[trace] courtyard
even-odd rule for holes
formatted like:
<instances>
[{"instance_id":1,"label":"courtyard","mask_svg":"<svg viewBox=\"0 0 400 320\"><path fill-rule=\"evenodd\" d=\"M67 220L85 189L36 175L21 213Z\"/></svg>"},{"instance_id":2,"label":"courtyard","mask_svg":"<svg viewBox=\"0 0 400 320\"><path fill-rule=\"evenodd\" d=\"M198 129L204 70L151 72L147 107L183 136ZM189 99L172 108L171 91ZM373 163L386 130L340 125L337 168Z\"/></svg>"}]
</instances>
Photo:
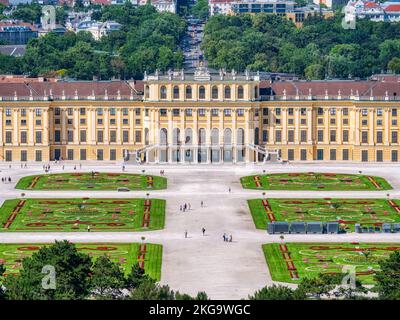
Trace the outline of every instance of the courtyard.
<instances>
[{"instance_id":1,"label":"courtyard","mask_svg":"<svg viewBox=\"0 0 400 320\"><path fill-rule=\"evenodd\" d=\"M76 245L78 251L88 254L94 260L100 256L105 255L110 258L113 262L119 263L122 270L127 274L131 271L133 264L138 263L140 267L144 269L146 274L156 280L160 280L161 273L162 245L143 243L121 243L117 244L113 243L81 243ZM10 275L17 274L22 267L22 259L29 257L46 244L0 244L0 263L6 267L6 275Z\"/></svg>"},{"instance_id":2,"label":"courtyard","mask_svg":"<svg viewBox=\"0 0 400 320\"><path fill-rule=\"evenodd\" d=\"M281 199L269 198L267 199L253 199L248 201L250 209L256 228L266 230L268 223L274 221L282 221L291 222L295 221L314 222L339 222L342 231L353 232L355 224L359 224L366 226L380 227L384 223L391 223L400 222L400 200L376 199L349 199L327 198L303 199Z\"/></svg>"},{"instance_id":3,"label":"courtyard","mask_svg":"<svg viewBox=\"0 0 400 320\"><path fill-rule=\"evenodd\" d=\"M25 231L0 232L0 244L43 244L65 239L78 244L100 244L149 243L162 245L161 283L169 285L172 289L194 295L199 291L205 291L212 299L242 299L265 286L282 282L273 277L273 272L268 269L262 247L266 243L281 243L280 235L269 235L264 229L256 229L247 201L251 199L332 199L395 200L400 199L400 165L394 164L363 164L363 175L383 178L394 188L390 191L377 189L373 190L278 190L244 189L240 180L242 177L260 175L266 170L272 174L304 173L311 172L357 175L360 164L319 163L285 165L279 164L249 165L166 165L126 166L126 172L122 173L121 164L96 162L83 163L82 168L73 169L76 164L66 162L52 165L49 174L84 173L97 172L107 174L111 173L141 175L144 169L146 175L158 176L161 169L165 171L165 177L168 181L168 189L151 190L147 189L116 193L116 188L105 190L96 190L90 189L75 191L56 188L54 190L16 189L16 182L23 177L43 175L42 164L28 163L28 168L22 169L17 163L10 168L8 163L0 163L0 174L4 177L12 176L12 182L0 184L0 203L15 199L27 199L58 201L80 200L86 197L95 201L101 199L116 200L139 199L156 199L165 200L165 227L158 230L145 229L139 232L106 230L98 232L92 228L91 232L86 232L86 226L80 226L80 232L71 230ZM390 243L397 246L400 242L400 234L366 234L348 233L336 235L285 235L286 242L293 243L325 244L336 243ZM229 243L222 241L223 232L233 236L233 241ZM189 202L192 207L186 212L180 211L180 206ZM294 286L297 282L284 281L285 285ZM206 231L203 237L201 230L204 227ZM74 210L79 210L78 206L74 204ZM188 237L183 236L188 231Z\"/></svg>"},{"instance_id":4,"label":"courtyard","mask_svg":"<svg viewBox=\"0 0 400 320\"><path fill-rule=\"evenodd\" d=\"M57 231L87 231L88 226L91 231L134 231L162 229L164 227L165 215L165 201L158 199L95 199L91 198L53 199L18 199L6 200L0 209L0 221L2 225L1 231L40 231L44 232Z\"/></svg>"}]
</instances>

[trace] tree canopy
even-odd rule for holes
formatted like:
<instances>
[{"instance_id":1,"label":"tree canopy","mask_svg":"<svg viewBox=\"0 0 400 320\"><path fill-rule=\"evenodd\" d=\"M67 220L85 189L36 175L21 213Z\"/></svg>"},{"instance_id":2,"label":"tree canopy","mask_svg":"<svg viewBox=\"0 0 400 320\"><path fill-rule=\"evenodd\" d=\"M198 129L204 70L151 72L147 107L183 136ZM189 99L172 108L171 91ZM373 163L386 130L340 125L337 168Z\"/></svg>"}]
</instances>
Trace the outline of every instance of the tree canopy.
<instances>
[{"instance_id":1,"label":"tree canopy","mask_svg":"<svg viewBox=\"0 0 400 320\"><path fill-rule=\"evenodd\" d=\"M307 18L302 27L298 28L290 21L278 16L261 13L253 16L249 15L231 16L219 15L211 17L206 25L204 39L202 47L211 67L241 70L247 69L255 71L284 72L295 73L304 78L309 79L360 77L366 77L387 69L398 71L398 61L393 59L400 58L400 41L396 35L400 34L400 24L395 24L365 20L358 20L356 29L344 29L341 25L342 15L338 12L334 17L326 19L316 16Z\"/></svg>"}]
</instances>

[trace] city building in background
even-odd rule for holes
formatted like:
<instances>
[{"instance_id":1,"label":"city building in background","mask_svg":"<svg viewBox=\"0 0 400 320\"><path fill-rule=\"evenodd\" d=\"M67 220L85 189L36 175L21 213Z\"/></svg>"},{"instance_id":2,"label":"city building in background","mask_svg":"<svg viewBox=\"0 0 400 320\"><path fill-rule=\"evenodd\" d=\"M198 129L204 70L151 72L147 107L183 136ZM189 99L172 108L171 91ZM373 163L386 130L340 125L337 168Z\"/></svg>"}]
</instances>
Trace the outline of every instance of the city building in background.
<instances>
[{"instance_id":1,"label":"city building in background","mask_svg":"<svg viewBox=\"0 0 400 320\"><path fill-rule=\"evenodd\" d=\"M80 161L87 160L102 160L121 161L125 159L138 159L147 163L232 163L260 162L275 159L294 161L327 161L398 162L400 123L399 91L400 76L390 75L377 75L365 81L343 80L318 81L280 80L263 80L260 73L243 73L220 71L200 67L189 71L175 71L145 75L143 81L57 81L53 80L4 77L0 79L0 161L47 161L57 159Z\"/></svg>"},{"instance_id":2,"label":"city building in background","mask_svg":"<svg viewBox=\"0 0 400 320\"><path fill-rule=\"evenodd\" d=\"M27 44L30 39L38 37L38 31L34 25L24 22L17 20L2 20L0 23L0 39L4 44L15 45L22 45Z\"/></svg>"},{"instance_id":3,"label":"city building in background","mask_svg":"<svg viewBox=\"0 0 400 320\"><path fill-rule=\"evenodd\" d=\"M362 19L369 19L376 22L382 21L385 22L400 22L400 1L377 2L371 1L364 1L358 0L356 1L349 1L347 5L351 10L346 10L346 13L349 14L354 15L355 18Z\"/></svg>"}]
</instances>

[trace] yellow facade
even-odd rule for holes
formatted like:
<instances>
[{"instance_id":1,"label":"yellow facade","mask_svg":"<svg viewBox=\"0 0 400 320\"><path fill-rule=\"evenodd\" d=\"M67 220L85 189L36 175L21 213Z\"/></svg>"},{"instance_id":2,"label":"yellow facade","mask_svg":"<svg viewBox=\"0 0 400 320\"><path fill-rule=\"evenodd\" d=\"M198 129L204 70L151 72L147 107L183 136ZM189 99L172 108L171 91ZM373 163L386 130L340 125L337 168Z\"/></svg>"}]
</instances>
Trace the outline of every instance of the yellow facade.
<instances>
[{"instance_id":1,"label":"yellow facade","mask_svg":"<svg viewBox=\"0 0 400 320\"><path fill-rule=\"evenodd\" d=\"M260 80L256 77L248 77L223 79L218 77L203 79L199 74L197 79L166 79L159 77L145 79L143 99L138 101L126 99L111 100L97 99L33 100L29 101L16 99L0 101L0 161L47 161L57 159L80 161L89 160L121 161L129 155L150 163L245 163L262 161L276 157L291 161L381 161L385 162L398 161L400 112L398 101L335 97L307 99L303 97L260 100Z\"/></svg>"}]
</instances>

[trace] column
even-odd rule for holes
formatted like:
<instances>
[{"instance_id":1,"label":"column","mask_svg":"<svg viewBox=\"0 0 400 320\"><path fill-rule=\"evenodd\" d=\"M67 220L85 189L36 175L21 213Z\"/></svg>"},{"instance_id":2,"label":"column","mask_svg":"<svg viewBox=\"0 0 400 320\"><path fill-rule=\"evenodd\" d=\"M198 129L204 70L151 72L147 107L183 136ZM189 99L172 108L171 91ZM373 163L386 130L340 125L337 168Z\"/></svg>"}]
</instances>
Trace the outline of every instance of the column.
<instances>
[{"instance_id":1,"label":"column","mask_svg":"<svg viewBox=\"0 0 400 320\"><path fill-rule=\"evenodd\" d=\"M134 128L136 127L134 121L134 112L135 112L134 108L130 108L128 109L129 121L129 129L130 127L129 134L129 143L132 144L133 144L137 142L134 140ZM145 140L144 129L143 129L143 140L142 144L145 144ZM144 114L143 116L143 122L142 120L143 127L144 128Z\"/></svg>"},{"instance_id":2,"label":"column","mask_svg":"<svg viewBox=\"0 0 400 320\"><path fill-rule=\"evenodd\" d=\"M359 128L360 120L360 114L359 109L355 109L354 113L355 115L355 121L354 119L355 128L354 133L355 131L355 145L360 145L360 126Z\"/></svg>"},{"instance_id":3,"label":"column","mask_svg":"<svg viewBox=\"0 0 400 320\"><path fill-rule=\"evenodd\" d=\"M390 143L390 132L389 127L390 129L390 124L389 120L390 110L389 108L385 108L384 111L384 143L387 147Z\"/></svg>"},{"instance_id":4,"label":"column","mask_svg":"<svg viewBox=\"0 0 400 320\"><path fill-rule=\"evenodd\" d=\"M61 142L62 144L66 144L67 137L66 126L66 110L65 108L61 108Z\"/></svg>"},{"instance_id":5,"label":"column","mask_svg":"<svg viewBox=\"0 0 400 320\"><path fill-rule=\"evenodd\" d=\"M374 145L375 143L375 123L374 118L375 110L374 108L370 108L369 111L368 115L369 115L368 123L369 133L368 141L370 145Z\"/></svg>"},{"instance_id":6,"label":"column","mask_svg":"<svg viewBox=\"0 0 400 320\"><path fill-rule=\"evenodd\" d=\"M284 107L282 108L281 109L282 115L281 119L282 133L282 144L287 144L287 109L288 108Z\"/></svg>"},{"instance_id":7,"label":"column","mask_svg":"<svg viewBox=\"0 0 400 320\"><path fill-rule=\"evenodd\" d=\"M300 115L299 108L298 107L294 108L294 141L297 146L299 143L300 137L299 139L300 123Z\"/></svg>"},{"instance_id":8,"label":"column","mask_svg":"<svg viewBox=\"0 0 400 320\"><path fill-rule=\"evenodd\" d=\"M105 108L103 109L104 119L104 144L109 144L109 108Z\"/></svg>"},{"instance_id":9,"label":"column","mask_svg":"<svg viewBox=\"0 0 400 320\"><path fill-rule=\"evenodd\" d=\"M43 131L43 135L42 140L44 145L48 146L49 144L49 140L50 132L52 129L52 125L49 121L49 109L45 109L44 111L43 109L43 126L44 130Z\"/></svg>"},{"instance_id":10,"label":"column","mask_svg":"<svg viewBox=\"0 0 400 320\"><path fill-rule=\"evenodd\" d=\"M168 134L167 139L168 137L167 145L168 145L167 149L168 159L167 159L170 164L172 161L172 153L173 135L173 124L172 109L170 108L167 109L168 123Z\"/></svg>"},{"instance_id":11,"label":"column","mask_svg":"<svg viewBox=\"0 0 400 320\"><path fill-rule=\"evenodd\" d=\"M122 110L121 108L117 108L117 118L116 120L117 124L117 128L116 137L117 145L120 145L122 141L121 140L122 121Z\"/></svg>"},{"instance_id":12,"label":"column","mask_svg":"<svg viewBox=\"0 0 400 320\"><path fill-rule=\"evenodd\" d=\"M74 132L73 141L74 144L77 145L79 144L79 108L74 108L73 111L73 128Z\"/></svg>"},{"instance_id":13,"label":"column","mask_svg":"<svg viewBox=\"0 0 400 320\"><path fill-rule=\"evenodd\" d=\"M3 143L4 128L3 125L3 108L1 108L0 111L0 147L2 147Z\"/></svg>"},{"instance_id":14,"label":"column","mask_svg":"<svg viewBox=\"0 0 400 320\"><path fill-rule=\"evenodd\" d=\"M343 122L342 119L342 109L337 108L337 140L337 144L341 144L343 143L342 140Z\"/></svg>"}]
</instances>

